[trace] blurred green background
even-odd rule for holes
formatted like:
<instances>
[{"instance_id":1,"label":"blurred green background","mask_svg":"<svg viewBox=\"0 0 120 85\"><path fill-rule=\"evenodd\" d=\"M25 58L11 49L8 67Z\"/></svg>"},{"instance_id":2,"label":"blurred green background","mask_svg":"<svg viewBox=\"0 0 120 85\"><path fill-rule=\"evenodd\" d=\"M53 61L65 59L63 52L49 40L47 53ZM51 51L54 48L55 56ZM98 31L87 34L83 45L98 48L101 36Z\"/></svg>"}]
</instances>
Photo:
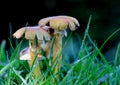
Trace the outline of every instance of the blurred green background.
<instances>
[{"instance_id":1,"label":"blurred green background","mask_svg":"<svg viewBox=\"0 0 120 85\"><path fill-rule=\"evenodd\" d=\"M18 29L25 26L26 24L27 22L29 26L36 25L37 25L39 20L42 18L50 16L59 15L67 15L72 16L78 19L80 23L81 26L75 31L78 32L81 37L82 38L88 22L89 16L92 15L92 19L90 28L89 32L92 39L96 41L99 47L104 41L105 41L108 36L120 27L120 0L43 0L39 1L30 1L26 3L21 1L14 1L15 4L8 4L8 7L3 9L6 10L6 16L0 16L1 26L2 31L0 31L0 40L6 39L7 40L10 35L9 36L10 31L9 28L11 22L12 29L12 33L16 31ZM104 48L105 51L113 46L120 41L120 32L119 32L111 39L110 40ZM1 12L2 15L5 12Z\"/></svg>"}]
</instances>

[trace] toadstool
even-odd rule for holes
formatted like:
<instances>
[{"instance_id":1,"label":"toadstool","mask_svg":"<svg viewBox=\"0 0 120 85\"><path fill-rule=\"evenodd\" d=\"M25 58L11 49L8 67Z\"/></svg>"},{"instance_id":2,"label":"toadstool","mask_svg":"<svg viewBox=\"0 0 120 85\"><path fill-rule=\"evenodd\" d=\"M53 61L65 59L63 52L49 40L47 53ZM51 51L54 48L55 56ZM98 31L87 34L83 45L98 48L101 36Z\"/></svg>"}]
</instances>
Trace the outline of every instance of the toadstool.
<instances>
[{"instance_id":1,"label":"toadstool","mask_svg":"<svg viewBox=\"0 0 120 85\"><path fill-rule=\"evenodd\" d=\"M58 74L58 72L60 69L60 62L62 58L62 55L58 56L59 55L62 49L62 38L65 34L66 37L67 32L66 34L66 29L69 28L70 28L71 31L73 31L77 29L77 27L81 26L80 25L77 19L73 17L69 16L65 16L63 15L61 16L57 16L47 17L39 20L39 23L38 21L39 26L43 26L50 25L48 26L52 29L54 29L53 37L56 39L54 39L53 50L53 57L52 61L54 64L57 60L57 64L54 70L56 74L57 72ZM45 49L43 50L47 51L51 44L50 43L52 42L48 42L46 45ZM57 58L58 57L58 60Z\"/></svg>"},{"instance_id":2,"label":"toadstool","mask_svg":"<svg viewBox=\"0 0 120 85\"><path fill-rule=\"evenodd\" d=\"M37 26L26 26L28 27L23 27L17 30L13 35L13 37L18 39L22 37L23 37L28 40L29 40L29 47L24 48L20 53L20 60L27 60L30 67L31 68L32 68L32 64L33 64L35 58L37 58L36 60L38 64L38 56L39 58L43 58L42 51L42 50L44 46L43 47L44 40L48 40L49 41L51 37L50 37L49 33L44 29L48 28L48 26L41 26L43 27ZM41 72L39 66L40 65L37 64L33 71L33 75L35 78L40 75L37 74L41 74Z\"/></svg>"}]
</instances>

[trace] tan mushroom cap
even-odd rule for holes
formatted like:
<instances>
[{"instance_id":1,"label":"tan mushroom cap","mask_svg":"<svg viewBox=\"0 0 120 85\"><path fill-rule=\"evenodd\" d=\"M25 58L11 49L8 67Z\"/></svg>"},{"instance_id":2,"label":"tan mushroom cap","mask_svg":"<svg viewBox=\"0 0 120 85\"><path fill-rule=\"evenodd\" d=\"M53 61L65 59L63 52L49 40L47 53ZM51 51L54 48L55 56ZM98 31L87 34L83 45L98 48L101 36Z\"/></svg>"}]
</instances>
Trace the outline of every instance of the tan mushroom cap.
<instances>
[{"instance_id":1,"label":"tan mushroom cap","mask_svg":"<svg viewBox=\"0 0 120 85\"><path fill-rule=\"evenodd\" d=\"M20 60L32 60L30 54L30 48L28 47L26 47L20 51ZM39 60L44 60L45 58L43 55L39 54L37 55Z\"/></svg>"},{"instance_id":2,"label":"tan mushroom cap","mask_svg":"<svg viewBox=\"0 0 120 85\"><path fill-rule=\"evenodd\" d=\"M72 31L75 30L76 30L76 26L80 26L80 25L77 19L73 17L69 16L53 16L51 17L47 17L40 20L39 20L38 24L41 26L43 26L47 25L48 22L50 26L50 27L54 29L61 30L65 30L69 25L69 27Z\"/></svg>"},{"instance_id":3,"label":"tan mushroom cap","mask_svg":"<svg viewBox=\"0 0 120 85\"><path fill-rule=\"evenodd\" d=\"M36 36L38 40L45 40L43 39L47 40L51 40L49 39L51 38L49 34L45 29L45 28L49 28L46 26L42 27L38 26L27 26L29 27L24 27L17 30L13 35L13 37L20 39L18 38L21 38L25 33L25 38L29 40L31 40L35 39ZM44 28L44 29L43 30L43 28Z\"/></svg>"}]
</instances>

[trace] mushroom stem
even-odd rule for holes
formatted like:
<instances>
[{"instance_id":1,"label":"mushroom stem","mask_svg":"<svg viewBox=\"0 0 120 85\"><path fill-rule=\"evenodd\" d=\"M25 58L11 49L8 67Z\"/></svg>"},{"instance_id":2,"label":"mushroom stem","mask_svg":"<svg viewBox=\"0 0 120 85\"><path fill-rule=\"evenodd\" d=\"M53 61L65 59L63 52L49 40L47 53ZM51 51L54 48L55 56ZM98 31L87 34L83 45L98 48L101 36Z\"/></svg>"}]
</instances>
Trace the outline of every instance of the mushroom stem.
<instances>
[{"instance_id":1,"label":"mushroom stem","mask_svg":"<svg viewBox=\"0 0 120 85\"><path fill-rule=\"evenodd\" d=\"M54 71L55 73L55 74L59 72L61 64L62 58L61 52L62 48L62 36L59 34L58 33L55 37L53 48L53 60L52 61L55 65L56 63Z\"/></svg>"},{"instance_id":2,"label":"mushroom stem","mask_svg":"<svg viewBox=\"0 0 120 85\"><path fill-rule=\"evenodd\" d=\"M31 69L33 65L33 77L36 78L41 74L41 73L38 61L38 57L40 53L40 49L41 49L38 44L40 44L36 42L38 42L36 39L36 37L33 41L29 41L29 45L30 49L29 48L30 52L30 59L32 60L28 60L28 63ZM42 55L42 54L41 53L41 55ZM36 59L36 60L35 61L35 59Z\"/></svg>"},{"instance_id":3,"label":"mushroom stem","mask_svg":"<svg viewBox=\"0 0 120 85\"><path fill-rule=\"evenodd\" d=\"M53 45L52 49L51 48L51 46L52 40L48 42L47 43L45 49L44 47L44 51L47 53L44 55L49 56L50 55L50 51L51 49L52 51L52 55L53 53L52 57L53 55L52 62L53 68L52 69L55 74L57 74L59 72L61 64L62 58L61 49L62 51L62 38L63 36L60 31L55 30L54 34L53 38L54 37ZM58 79L58 76L57 77Z\"/></svg>"},{"instance_id":4,"label":"mushroom stem","mask_svg":"<svg viewBox=\"0 0 120 85\"><path fill-rule=\"evenodd\" d=\"M28 60L28 64L29 64L31 70L32 69L32 66L33 66L33 77L36 78L41 74L40 67L39 66L38 60L36 57L38 55L35 52L33 52L30 50L30 57L31 57L31 60ZM35 63L34 62L35 61ZM36 60L35 59L36 59ZM34 64L34 65L33 65Z\"/></svg>"}]
</instances>

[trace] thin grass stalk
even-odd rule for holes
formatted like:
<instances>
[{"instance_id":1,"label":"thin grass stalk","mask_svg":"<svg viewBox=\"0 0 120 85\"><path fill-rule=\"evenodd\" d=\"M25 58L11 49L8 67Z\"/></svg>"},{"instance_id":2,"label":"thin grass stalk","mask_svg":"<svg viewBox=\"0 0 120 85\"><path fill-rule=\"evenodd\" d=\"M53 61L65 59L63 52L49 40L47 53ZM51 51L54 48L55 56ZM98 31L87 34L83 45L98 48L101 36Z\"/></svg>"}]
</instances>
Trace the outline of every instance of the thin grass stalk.
<instances>
[{"instance_id":1,"label":"thin grass stalk","mask_svg":"<svg viewBox=\"0 0 120 85\"><path fill-rule=\"evenodd\" d=\"M117 49L114 62L114 68L116 68L118 60L120 63L120 57L119 59L120 51L120 44L119 42Z\"/></svg>"}]
</instances>

